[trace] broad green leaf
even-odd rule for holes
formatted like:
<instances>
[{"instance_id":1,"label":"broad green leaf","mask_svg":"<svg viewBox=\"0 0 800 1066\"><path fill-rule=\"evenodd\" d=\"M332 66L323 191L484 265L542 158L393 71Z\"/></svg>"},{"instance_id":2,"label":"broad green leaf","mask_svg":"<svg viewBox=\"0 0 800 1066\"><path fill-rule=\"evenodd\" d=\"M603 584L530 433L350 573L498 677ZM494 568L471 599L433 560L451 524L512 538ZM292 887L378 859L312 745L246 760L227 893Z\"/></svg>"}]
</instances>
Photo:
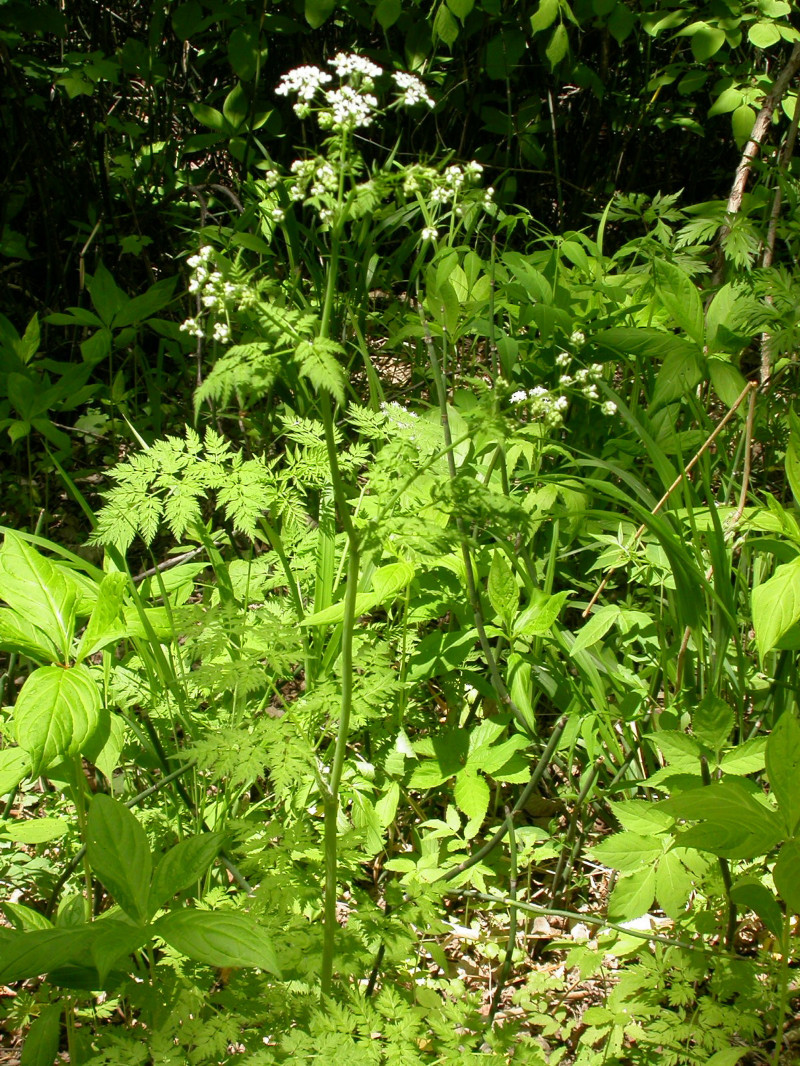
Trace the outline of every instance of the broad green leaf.
<instances>
[{"instance_id":1,"label":"broad green leaf","mask_svg":"<svg viewBox=\"0 0 800 1066\"><path fill-rule=\"evenodd\" d=\"M666 831L673 825L674 819L668 812L648 801L635 799L613 802L609 805L623 828L632 833L645 836Z\"/></svg>"},{"instance_id":2,"label":"broad green leaf","mask_svg":"<svg viewBox=\"0 0 800 1066\"><path fill-rule=\"evenodd\" d=\"M251 80L255 75L259 66L259 37L257 25L240 26L233 30L228 42L228 58L232 68L237 77L245 81Z\"/></svg>"},{"instance_id":3,"label":"broad green leaf","mask_svg":"<svg viewBox=\"0 0 800 1066\"><path fill-rule=\"evenodd\" d=\"M191 113L199 122L218 132L223 132L226 128L226 121L222 113L210 106L200 103L190 102L188 106Z\"/></svg>"},{"instance_id":4,"label":"broad green leaf","mask_svg":"<svg viewBox=\"0 0 800 1066\"><path fill-rule=\"evenodd\" d=\"M36 626L26 617L11 608L0 608L0 647L5 651L18 653L35 660L49 662L58 662L61 657L55 643L47 635L44 631Z\"/></svg>"},{"instance_id":5,"label":"broad green leaf","mask_svg":"<svg viewBox=\"0 0 800 1066\"><path fill-rule=\"evenodd\" d=\"M394 599L398 593L407 587L414 577L415 571L411 565L405 562L395 562L378 568L372 575L372 587L374 594L379 597L376 603L387 603Z\"/></svg>"},{"instance_id":6,"label":"broad green leaf","mask_svg":"<svg viewBox=\"0 0 800 1066\"><path fill-rule=\"evenodd\" d=\"M41 929L53 929L53 923L42 913L22 904L6 901L0 905L5 915L12 924L16 930L23 932Z\"/></svg>"},{"instance_id":7,"label":"broad green leaf","mask_svg":"<svg viewBox=\"0 0 800 1066\"><path fill-rule=\"evenodd\" d=\"M748 1047L728 1047L720 1050L714 1053L706 1062L706 1066L736 1066L752 1049Z\"/></svg>"},{"instance_id":8,"label":"broad green leaf","mask_svg":"<svg viewBox=\"0 0 800 1066\"><path fill-rule=\"evenodd\" d=\"M721 401L729 407L733 406L747 384L746 380L739 370L732 364L723 359L715 358L708 358L706 363L712 384ZM746 416L746 405L740 409L742 418Z\"/></svg>"},{"instance_id":9,"label":"broad green leaf","mask_svg":"<svg viewBox=\"0 0 800 1066\"><path fill-rule=\"evenodd\" d=\"M57 566L13 533L7 532L0 553L0 598L32 624L43 630L65 658L70 645L74 624L74 613L77 596L75 587Z\"/></svg>"},{"instance_id":10,"label":"broad green leaf","mask_svg":"<svg viewBox=\"0 0 800 1066\"><path fill-rule=\"evenodd\" d=\"M756 116L755 110L748 105L742 103L732 114L731 120L734 137L738 147L743 146L749 138L752 131Z\"/></svg>"},{"instance_id":11,"label":"broad green leaf","mask_svg":"<svg viewBox=\"0 0 800 1066\"><path fill-rule=\"evenodd\" d=\"M485 817L490 799L490 790L488 784L480 774L468 769L457 776L453 795L457 806L472 822L479 819L482 821Z\"/></svg>"},{"instance_id":12,"label":"broad green leaf","mask_svg":"<svg viewBox=\"0 0 800 1066\"><path fill-rule=\"evenodd\" d=\"M682 771L691 773L699 771L702 748L696 739L678 731L663 730L656 733L648 735L648 739L657 747L674 771Z\"/></svg>"},{"instance_id":13,"label":"broad green leaf","mask_svg":"<svg viewBox=\"0 0 800 1066\"><path fill-rule=\"evenodd\" d=\"M15 748L8 748L0 751L0 795L7 796L11 791L16 789L20 782L30 773L31 759L29 754L21 748Z\"/></svg>"},{"instance_id":14,"label":"broad green leaf","mask_svg":"<svg viewBox=\"0 0 800 1066\"><path fill-rule=\"evenodd\" d=\"M439 38L447 44L452 45L457 39L459 32L459 28L457 22L447 7L445 3L440 3L438 10L433 23L433 33L435 38Z\"/></svg>"},{"instance_id":15,"label":"broad green leaf","mask_svg":"<svg viewBox=\"0 0 800 1066\"><path fill-rule=\"evenodd\" d=\"M729 113L733 111L740 106L743 100L743 96L741 90L738 86L730 86L722 91L717 97L707 113L709 117L714 117L715 115Z\"/></svg>"},{"instance_id":16,"label":"broad green leaf","mask_svg":"<svg viewBox=\"0 0 800 1066\"><path fill-rule=\"evenodd\" d=\"M732 708L723 700L711 694L707 694L692 714L692 731L695 736L714 751L718 751L725 746L734 723L734 716Z\"/></svg>"},{"instance_id":17,"label":"broad green leaf","mask_svg":"<svg viewBox=\"0 0 800 1066\"><path fill-rule=\"evenodd\" d=\"M473 8L475 0L446 0L447 5L453 14L463 21L469 15Z\"/></svg>"},{"instance_id":18,"label":"broad green leaf","mask_svg":"<svg viewBox=\"0 0 800 1066\"><path fill-rule=\"evenodd\" d=\"M335 7L335 0L305 0L305 18L309 25L313 29L317 29L326 21L333 11Z\"/></svg>"},{"instance_id":19,"label":"broad green leaf","mask_svg":"<svg viewBox=\"0 0 800 1066\"><path fill-rule=\"evenodd\" d=\"M790 429L785 458L785 468L787 477L796 506L800 506L800 420L793 410L789 410L789 425Z\"/></svg>"},{"instance_id":20,"label":"broad green leaf","mask_svg":"<svg viewBox=\"0 0 800 1066\"><path fill-rule=\"evenodd\" d=\"M65 834L68 827L66 821L57 817L44 817L29 819L12 819L0 823L0 839L4 838L17 843L32 844L44 843L59 838Z\"/></svg>"},{"instance_id":21,"label":"broad green leaf","mask_svg":"<svg viewBox=\"0 0 800 1066\"><path fill-rule=\"evenodd\" d=\"M531 732L535 734L537 727L536 718L532 701L533 686L532 677L532 665L529 660L513 651L508 658L508 667L507 682L509 693L514 704L520 712Z\"/></svg>"},{"instance_id":22,"label":"broad green leaf","mask_svg":"<svg viewBox=\"0 0 800 1066\"><path fill-rule=\"evenodd\" d=\"M620 607L612 604L599 608L589 619L578 632L569 653L572 657L601 640L614 625L621 613Z\"/></svg>"},{"instance_id":23,"label":"broad green leaf","mask_svg":"<svg viewBox=\"0 0 800 1066\"><path fill-rule=\"evenodd\" d=\"M122 803L99 792L92 800L88 818L87 853L91 868L125 913L135 921L146 921L149 916L148 900L152 867L151 853L146 834L133 813Z\"/></svg>"},{"instance_id":24,"label":"broad green leaf","mask_svg":"<svg viewBox=\"0 0 800 1066\"><path fill-rule=\"evenodd\" d=\"M171 18L174 31L179 39L186 40L201 30L204 26L203 11L197 0L188 0L188 2L181 4L173 9Z\"/></svg>"},{"instance_id":25,"label":"broad green leaf","mask_svg":"<svg viewBox=\"0 0 800 1066\"><path fill-rule=\"evenodd\" d=\"M375 807L376 814L381 825L384 829L391 825L395 817L400 798L400 788L398 782L392 780L385 794L376 802Z\"/></svg>"},{"instance_id":26,"label":"broad green leaf","mask_svg":"<svg viewBox=\"0 0 800 1066\"><path fill-rule=\"evenodd\" d=\"M31 757L31 776L36 777L53 762L67 756L79 754L90 741L101 726L103 718L109 713L102 707L100 693L94 680L85 666L79 665L70 669L57 666L41 667L28 676L21 690L14 709L17 742Z\"/></svg>"},{"instance_id":27,"label":"broad green leaf","mask_svg":"<svg viewBox=\"0 0 800 1066\"><path fill-rule=\"evenodd\" d=\"M517 752L529 747L529 739L517 733L503 742L479 747L470 753L467 764L468 768L475 771L479 770L490 775L499 774Z\"/></svg>"},{"instance_id":28,"label":"broad green leaf","mask_svg":"<svg viewBox=\"0 0 800 1066\"><path fill-rule=\"evenodd\" d=\"M40 976L68 963L80 960L85 952L90 927L81 926L76 928L44 929L17 934L3 941L0 962L0 984L8 984Z\"/></svg>"},{"instance_id":29,"label":"broad green leaf","mask_svg":"<svg viewBox=\"0 0 800 1066\"><path fill-rule=\"evenodd\" d=\"M542 635L550 631L556 621L565 602L571 593L567 590L547 596L543 593L536 594L536 600L519 615L514 624L514 633L516 637L525 636Z\"/></svg>"},{"instance_id":30,"label":"broad green leaf","mask_svg":"<svg viewBox=\"0 0 800 1066\"><path fill-rule=\"evenodd\" d=\"M374 12L374 18L384 30L389 28L396 23L402 12L402 0L380 0Z\"/></svg>"},{"instance_id":31,"label":"broad green leaf","mask_svg":"<svg viewBox=\"0 0 800 1066\"><path fill-rule=\"evenodd\" d=\"M530 19L530 26L533 33L535 34L549 28L558 16L559 5L557 0L540 0L538 7Z\"/></svg>"},{"instance_id":32,"label":"broad green leaf","mask_svg":"<svg viewBox=\"0 0 800 1066\"><path fill-rule=\"evenodd\" d=\"M699 293L694 283L680 267L661 259L656 259L653 263L653 272L656 291L663 305L675 321L698 346L704 343L704 315Z\"/></svg>"},{"instance_id":33,"label":"broad green leaf","mask_svg":"<svg viewBox=\"0 0 800 1066\"><path fill-rule=\"evenodd\" d=\"M800 844L796 841L789 841L782 846L772 872L774 883L782 898L793 913L800 914Z\"/></svg>"},{"instance_id":34,"label":"broad green leaf","mask_svg":"<svg viewBox=\"0 0 800 1066\"><path fill-rule=\"evenodd\" d=\"M52 1066L58 1054L60 1043L62 1006L59 1002L45 1007L31 1025L25 1039L20 1059L20 1066Z\"/></svg>"},{"instance_id":35,"label":"broad green leaf","mask_svg":"<svg viewBox=\"0 0 800 1066\"><path fill-rule=\"evenodd\" d=\"M765 759L766 739L762 737L756 737L743 742L724 754L720 760L720 768L726 773L742 776L757 772L765 768Z\"/></svg>"},{"instance_id":36,"label":"broad green leaf","mask_svg":"<svg viewBox=\"0 0 800 1066\"><path fill-rule=\"evenodd\" d=\"M758 48L762 49L766 49L779 42L782 38L778 27L773 21L761 20L750 25L748 32L748 38L751 43Z\"/></svg>"},{"instance_id":37,"label":"broad green leaf","mask_svg":"<svg viewBox=\"0 0 800 1066\"><path fill-rule=\"evenodd\" d=\"M800 618L800 556L790 562L777 567L773 576L752 591L752 608L753 622L759 654L762 658L772 650L781 638Z\"/></svg>"},{"instance_id":38,"label":"broad green leaf","mask_svg":"<svg viewBox=\"0 0 800 1066\"><path fill-rule=\"evenodd\" d=\"M77 662L91 655L109 643L118 641L125 631L118 623L122 606L123 596L129 580L126 574L119 572L113 572L105 575L100 585L95 605L75 655Z\"/></svg>"},{"instance_id":39,"label":"broad green leaf","mask_svg":"<svg viewBox=\"0 0 800 1066\"><path fill-rule=\"evenodd\" d=\"M280 978L280 969L270 937L251 917L237 912L217 911L202 911L186 907L169 914L155 922L154 931L175 950L196 961L218 968L237 967L257 967Z\"/></svg>"},{"instance_id":40,"label":"broad green leaf","mask_svg":"<svg viewBox=\"0 0 800 1066\"><path fill-rule=\"evenodd\" d=\"M249 103L247 96L241 84L237 84L228 94L223 103L223 115L234 131L239 131L244 124L248 113Z\"/></svg>"},{"instance_id":41,"label":"broad green leaf","mask_svg":"<svg viewBox=\"0 0 800 1066\"><path fill-rule=\"evenodd\" d=\"M631 873L645 866L653 864L663 852L663 842L657 838L646 837L630 832L622 832L606 838L593 848L592 852L596 860L609 867L625 873Z\"/></svg>"},{"instance_id":42,"label":"broad green leaf","mask_svg":"<svg viewBox=\"0 0 800 1066\"><path fill-rule=\"evenodd\" d=\"M800 725L790 712L785 711L777 722L766 744L766 768L771 791L777 802L789 836L794 836L800 824Z\"/></svg>"},{"instance_id":43,"label":"broad green leaf","mask_svg":"<svg viewBox=\"0 0 800 1066\"><path fill-rule=\"evenodd\" d=\"M735 859L744 859L768 853L782 837L782 828L779 816L756 799L739 780L734 778L691 791L663 802L661 806L677 817L698 823L679 836L681 846L696 848L720 856Z\"/></svg>"},{"instance_id":44,"label":"broad green leaf","mask_svg":"<svg viewBox=\"0 0 800 1066\"><path fill-rule=\"evenodd\" d=\"M204 876L218 854L223 842L223 834L213 833L190 837L173 846L160 860L154 873L149 893L149 901L148 908L151 915L178 893L192 886Z\"/></svg>"},{"instance_id":45,"label":"broad green leaf","mask_svg":"<svg viewBox=\"0 0 800 1066\"><path fill-rule=\"evenodd\" d=\"M780 937L782 932L783 914L774 894L759 880L755 877L741 878L732 888L730 893L731 899L737 906L742 907L757 914L767 927L775 936Z\"/></svg>"},{"instance_id":46,"label":"broad green leaf","mask_svg":"<svg viewBox=\"0 0 800 1066\"><path fill-rule=\"evenodd\" d=\"M438 630L423 638L409 659L407 676L409 681L414 682L427 678L445 675L460 667L474 648L477 635L474 629L449 633Z\"/></svg>"},{"instance_id":47,"label":"broad green leaf","mask_svg":"<svg viewBox=\"0 0 800 1066\"><path fill-rule=\"evenodd\" d=\"M114 771L119 764L120 756L124 746L126 727L124 718L117 714L111 714L109 720L109 732L102 746L98 752L93 752L91 744L84 753L110 782Z\"/></svg>"},{"instance_id":48,"label":"broad green leaf","mask_svg":"<svg viewBox=\"0 0 800 1066\"><path fill-rule=\"evenodd\" d=\"M619 922L635 920L649 911L655 896L656 872L654 866L649 866L634 873L620 878L612 891L608 904L608 916L610 920Z\"/></svg>"},{"instance_id":49,"label":"broad green leaf","mask_svg":"<svg viewBox=\"0 0 800 1066\"><path fill-rule=\"evenodd\" d=\"M693 889L693 880L689 872L680 860L680 849L666 852L659 861L656 871L655 893L659 904L666 914L674 920L678 918L685 908L686 904Z\"/></svg>"},{"instance_id":50,"label":"broad green leaf","mask_svg":"<svg viewBox=\"0 0 800 1066\"><path fill-rule=\"evenodd\" d=\"M711 26L704 22L699 22L694 24L691 40L691 46L694 56L698 63L703 63L716 54L725 43L725 32L715 27Z\"/></svg>"},{"instance_id":51,"label":"broad green leaf","mask_svg":"<svg viewBox=\"0 0 800 1066\"><path fill-rule=\"evenodd\" d=\"M563 23L559 23L554 30L545 51L551 67L553 69L562 61L568 52L569 44L569 39L566 27Z\"/></svg>"},{"instance_id":52,"label":"broad green leaf","mask_svg":"<svg viewBox=\"0 0 800 1066\"><path fill-rule=\"evenodd\" d=\"M108 975L119 960L130 955L144 945L151 938L151 932L147 927L140 925L132 925L119 919L103 918L91 925L92 934L90 944L91 958L98 972L100 982L104 983Z\"/></svg>"},{"instance_id":53,"label":"broad green leaf","mask_svg":"<svg viewBox=\"0 0 800 1066\"><path fill-rule=\"evenodd\" d=\"M516 611L519 599L519 591L514 573L506 558L505 554L499 549L494 550L488 580L488 594L490 602L497 615L504 621L509 622Z\"/></svg>"},{"instance_id":54,"label":"broad green leaf","mask_svg":"<svg viewBox=\"0 0 800 1066\"><path fill-rule=\"evenodd\" d=\"M114 324L115 329L137 324L151 317L170 303L177 279L173 277L157 282L140 295L132 298L118 313L115 317Z\"/></svg>"},{"instance_id":55,"label":"broad green leaf","mask_svg":"<svg viewBox=\"0 0 800 1066\"><path fill-rule=\"evenodd\" d=\"M93 275L87 275L86 284L95 310L105 326L110 328L117 313L123 309L130 299L125 292L119 288L107 268L100 262Z\"/></svg>"},{"instance_id":56,"label":"broad green leaf","mask_svg":"<svg viewBox=\"0 0 800 1066\"><path fill-rule=\"evenodd\" d=\"M670 353L658 372L652 398L651 412L655 412L658 408L677 401L689 395L704 377L703 361L696 352L689 350L682 353Z\"/></svg>"}]
</instances>

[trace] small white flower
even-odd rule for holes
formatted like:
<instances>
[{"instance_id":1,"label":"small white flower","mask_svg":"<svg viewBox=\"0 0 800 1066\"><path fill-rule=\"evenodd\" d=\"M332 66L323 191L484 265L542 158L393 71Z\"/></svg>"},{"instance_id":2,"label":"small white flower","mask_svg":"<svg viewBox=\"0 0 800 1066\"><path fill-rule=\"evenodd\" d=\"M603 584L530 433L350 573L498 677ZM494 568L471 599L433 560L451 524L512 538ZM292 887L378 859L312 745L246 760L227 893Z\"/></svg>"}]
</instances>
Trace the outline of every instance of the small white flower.
<instances>
[{"instance_id":1,"label":"small white flower","mask_svg":"<svg viewBox=\"0 0 800 1066\"><path fill-rule=\"evenodd\" d=\"M495 191L494 187L488 186L484 192L484 204L487 205L491 204L493 202Z\"/></svg>"},{"instance_id":2,"label":"small white flower","mask_svg":"<svg viewBox=\"0 0 800 1066\"><path fill-rule=\"evenodd\" d=\"M199 292L201 286L199 280L194 276L190 281L188 287L188 291L191 293L195 293Z\"/></svg>"},{"instance_id":3,"label":"small white flower","mask_svg":"<svg viewBox=\"0 0 800 1066\"><path fill-rule=\"evenodd\" d=\"M433 241L437 239L438 235L437 228L428 226L430 227L425 227L422 231L421 236L423 240L429 240Z\"/></svg>"},{"instance_id":4,"label":"small white flower","mask_svg":"<svg viewBox=\"0 0 800 1066\"><path fill-rule=\"evenodd\" d=\"M573 384L573 377L567 374L565 374L560 376L559 381L559 385L564 388L568 388L569 386Z\"/></svg>"},{"instance_id":5,"label":"small white flower","mask_svg":"<svg viewBox=\"0 0 800 1066\"><path fill-rule=\"evenodd\" d=\"M308 65L295 68L284 75L275 90L277 95L287 96L291 93L296 93L301 101L309 104L317 92L323 85L328 84L332 81L331 75L315 66Z\"/></svg>"},{"instance_id":6,"label":"small white flower","mask_svg":"<svg viewBox=\"0 0 800 1066\"><path fill-rule=\"evenodd\" d=\"M549 395L548 391L545 387L541 386L537 386L528 391L528 397L532 399L541 398Z\"/></svg>"},{"instance_id":7,"label":"small white flower","mask_svg":"<svg viewBox=\"0 0 800 1066\"><path fill-rule=\"evenodd\" d=\"M230 282L226 282L223 288L223 293L225 297L230 298L235 295L237 290L237 286Z\"/></svg>"},{"instance_id":8,"label":"small white flower","mask_svg":"<svg viewBox=\"0 0 800 1066\"><path fill-rule=\"evenodd\" d=\"M595 363L591 365L591 375L596 379L600 378L603 373L603 365Z\"/></svg>"},{"instance_id":9,"label":"small white flower","mask_svg":"<svg viewBox=\"0 0 800 1066\"><path fill-rule=\"evenodd\" d=\"M213 308L218 302L217 296L213 293L206 293L202 298L202 304L207 308Z\"/></svg>"},{"instance_id":10,"label":"small white flower","mask_svg":"<svg viewBox=\"0 0 800 1066\"><path fill-rule=\"evenodd\" d=\"M383 74L383 69L365 57L353 54L338 53L333 60L329 60L328 64L334 68L337 75L342 78L358 75L367 82L371 82Z\"/></svg>"},{"instance_id":11,"label":"small white flower","mask_svg":"<svg viewBox=\"0 0 800 1066\"><path fill-rule=\"evenodd\" d=\"M463 186L465 179L465 175L463 169L457 165L451 165L445 169L443 176L445 180L454 190L458 190Z\"/></svg>"},{"instance_id":12,"label":"small white flower","mask_svg":"<svg viewBox=\"0 0 800 1066\"><path fill-rule=\"evenodd\" d=\"M568 366L571 361L571 355L565 351L560 351L556 356L555 360L556 366L560 367L564 367Z\"/></svg>"},{"instance_id":13,"label":"small white flower","mask_svg":"<svg viewBox=\"0 0 800 1066\"><path fill-rule=\"evenodd\" d=\"M279 207L276 207L271 210L270 214L273 222L278 223L284 221L285 217L285 213L283 209Z\"/></svg>"},{"instance_id":14,"label":"small white flower","mask_svg":"<svg viewBox=\"0 0 800 1066\"><path fill-rule=\"evenodd\" d=\"M414 75L403 72L395 72L392 76L401 94L399 98L401 103L407 107L412 107L422 102L432 109L435 105L433 100L428 94L422 81Z\"/></svg>"},{"instance_id":15,"label":"small white flower","mask_svg":"<svg viewBox=\"0 0 800 1066\"><path fill-rule=\"evenodd\" d=\"M581 385L585 385L589 378L589 373L588 369L582 368L576 372L575 376L575 380L577 384Z\"/></svg>"},{"instance_id":16,"label":"small white flower","mask_svg":"<svg viewBox=\"0 0 800 1066\"><path fill-rule=\"evenodd\" d=\"M376 97L369 93L360 93L351 87L345 85L336 90L329 90L325 92L325 97L330 109L329 115L332 126L335 130L352 130L369 126L373 120L373 114L379 104Z\"/></svg>"},{"instance_id":17,"label":"small white flower","mask_svg":"<svg viewBox=\"0 0 800 1066\"><path fill-rule=\"evenodd\" d=\"M280 179L279 173L274 169L270 169L264 172L263 179L264 182L270 190L274 189L278 184Z\"/></svg>"},{"instance_id":18,"label":"small white flower","mask_svg":"<svg viewBox=\"0 0 800 1066\"><path fill-rule=\"evenodd\" d=\"M474 181L478 181L482 175L484 170L483 165L474 160L466 164L464 171L467 177Z\"/></svg>"},{"instance_id":19,"label":"small white flower","mask_svg":"<svg viewBox=\"0 0 800 1066\"><path fill-rule=\"evenodd\" d=\"M230 331L228 325L224 323L219 322L215 324L213 331L213 339L218 342L223 343L228 343L230 339Z\"/></svg>"},{"instance_id":20,"label":"small white flower","mask_svg":"<svg viewBox=\"0 0 800 1066\"><path fill-rule=\"evenodd\" d=\"M334 216L334 212L332 208L324 207L319 210L319 217L321 222L328 224L332 221Z\"/></svg>"},{"instance_id":21,"label":"small white flower","mask_svg":"<svg viewBox=\"0 0 800 1066\"><path fill-rule=\"evenodd\" d=\"M617 410L617 406L615 402L608 400L601 405L601 410L602 414L608 417L613 416Z\"/></svg>"},{"instance_id":22,"label":"small white flower","mask_svg":"<svg viewBox=\"0 0 800 1066\"><path fill-rule=\"evenodd\" d=\"M586 339L585 335L581 330L576 330L571 334L570 338L570 342L577 345L580 345L584 343Z\"/></svg>"},{"instance_id":23,"label":"small white flower","mask_svg":"<svg viewBox=\"0 0 800 1066\"><path fill-rule=\"evenodd\" d=\"M179 328L182 331L186 332L192 336L201 337L203 334L203 330L200 324L193 318L189 318L183 322Z\"/></svg>"},{"instance_id":24,"label":"small white flower","mask_svg":"<svg viewBox=\"0 0 800 1066\"><path fill-rule=\"evenodd\" d=\"M452 197L452 190L441 186L437 186L432 189L430 194L431 202L434 203L445 204L449 202Z\"/></svg>"},{"instance_id":25,"label":"small white flower","mask_svg":"<svg viewBox=\"0 0 800 1066\"><path fill-rule=\"evenodd\" d=\"M561 411L565 410L568 406L569 402L567 396L561 395L554 400L553 405L557 411Z\"/></svg>"},{"instance_id":26,"label":"small white flower","mask_svg":"<svg viewBox=\"0 0 800 1066\"><path fill-rule=\"evenodd\" d=\"M583 395L588 399L593 400L597 400L599 397L598 391L595 385L592 384L583 389Z\"/></svg>"},{"instance_id":27,"label":"small white flower","mask_svg":"<svg viewBox=\"0 0 800 1066\"><path fill-rule=\"evenodd\" d=\"M524 390L516 390L510 397L510 402L513 404L519 404L526 401L528 398L528 393Z\"/></svg>"}]
</instances>

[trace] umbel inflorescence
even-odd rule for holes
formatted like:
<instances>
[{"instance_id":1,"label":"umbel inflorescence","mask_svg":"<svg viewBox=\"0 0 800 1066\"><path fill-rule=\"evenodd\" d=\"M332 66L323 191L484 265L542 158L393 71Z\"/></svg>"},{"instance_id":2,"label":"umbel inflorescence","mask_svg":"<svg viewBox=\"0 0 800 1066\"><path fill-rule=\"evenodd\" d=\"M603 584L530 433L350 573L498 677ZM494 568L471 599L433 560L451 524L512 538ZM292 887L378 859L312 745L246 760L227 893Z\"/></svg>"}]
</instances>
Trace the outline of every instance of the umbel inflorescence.
<instances>
[{"instance_id":1,"label":"umbel inflorescence","mask_svg":"<svg viewBox=\"0 0 800 1066\"><path fill-rule=\"evenodd\" d=\"M331 87L334 80L333 75L318 67L309 65L296 68L284 75L276 89L278 95L298 97L293 107L296 114L303 120L315 112L320 128L337 132L350 131L371 126L379 106L375 91L377 81L388 78L392 86L394 99L390 100L389 107L412 107L423 104L432 109L434 103L421 80L414 75L403 72L388 73L372 61L360 55L340 53L327 62L339 80L339 87Z\"/></svg>"}]
</instances>

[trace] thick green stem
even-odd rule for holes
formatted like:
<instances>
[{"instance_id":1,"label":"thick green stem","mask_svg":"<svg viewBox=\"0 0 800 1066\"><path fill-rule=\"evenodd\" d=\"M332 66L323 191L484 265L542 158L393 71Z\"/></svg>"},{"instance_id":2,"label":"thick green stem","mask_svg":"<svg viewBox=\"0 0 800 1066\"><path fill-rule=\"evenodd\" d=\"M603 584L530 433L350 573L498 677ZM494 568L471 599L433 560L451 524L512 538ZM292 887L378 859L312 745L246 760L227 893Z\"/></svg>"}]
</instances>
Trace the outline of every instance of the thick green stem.
<instances>
[{"instance_id":1,"label":"thick green stem","mask_svg":"<svg viewBox=\"0 0 800 1066\"><path fill-rule=\"evenodd\" d=\"M321 971L321 992L323 997L330 996L335 953L338 851L338 834L339 792L346 756L353 697L353 644L360 565L360 557L358 537L351 518L347 493L339 465L331 398L324 392L320 398L326 448L336 509L347 537L347 569L341 644L341 696L333 760L323 794L325 874L323 913L323 947ZM346 175L347 136L344 132L342 137L336 217L319 336L325 339L330 335L343 223L344 188Z\"/></svg>"},{"instance_id":2,"label":"thick green stem","mask_svg":"<svg viewBox=\"0 0 800 1066\"><path fill-rule=\"evenodd\" d=\"M772 1060L772 1066L780 1066L783 1041L783 1031L788 1009L789 997L789 971L791 936L791 915L787 908L783 923L781 942L781 961L779 975L779 998L775 1032L775 1047Z\"/></svg>"}]
</instances>

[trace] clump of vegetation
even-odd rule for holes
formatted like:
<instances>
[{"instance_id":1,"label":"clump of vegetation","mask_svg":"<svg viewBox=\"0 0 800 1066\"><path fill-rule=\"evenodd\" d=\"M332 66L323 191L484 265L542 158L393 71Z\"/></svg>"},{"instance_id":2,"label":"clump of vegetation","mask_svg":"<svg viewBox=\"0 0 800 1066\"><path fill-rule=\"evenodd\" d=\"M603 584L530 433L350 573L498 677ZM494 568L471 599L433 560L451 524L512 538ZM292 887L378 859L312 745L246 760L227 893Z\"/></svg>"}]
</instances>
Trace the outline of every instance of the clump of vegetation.
<instances>
[{"instance_id":1,"label":"clump of vegetation","mask_svg":"<svg viewBox=\"0 0 800 1066\"><path fill-rule=\"evenodd\" d=\"M7 4L2 8L3 113L11 152L0 244L10 282L0 328L0 424L6 453L0 576L0 794L0 977L3 1023L25 1066L134 1063L573 1064L716 1066L793 1060L797 915L800 911L800 734L796 656L800 643L800 421L796 412L796 133L800 34L785 0L730 7L596 4L382 3L228 4L192 0L172 6Z\"/></svg>"}]
</instances>

